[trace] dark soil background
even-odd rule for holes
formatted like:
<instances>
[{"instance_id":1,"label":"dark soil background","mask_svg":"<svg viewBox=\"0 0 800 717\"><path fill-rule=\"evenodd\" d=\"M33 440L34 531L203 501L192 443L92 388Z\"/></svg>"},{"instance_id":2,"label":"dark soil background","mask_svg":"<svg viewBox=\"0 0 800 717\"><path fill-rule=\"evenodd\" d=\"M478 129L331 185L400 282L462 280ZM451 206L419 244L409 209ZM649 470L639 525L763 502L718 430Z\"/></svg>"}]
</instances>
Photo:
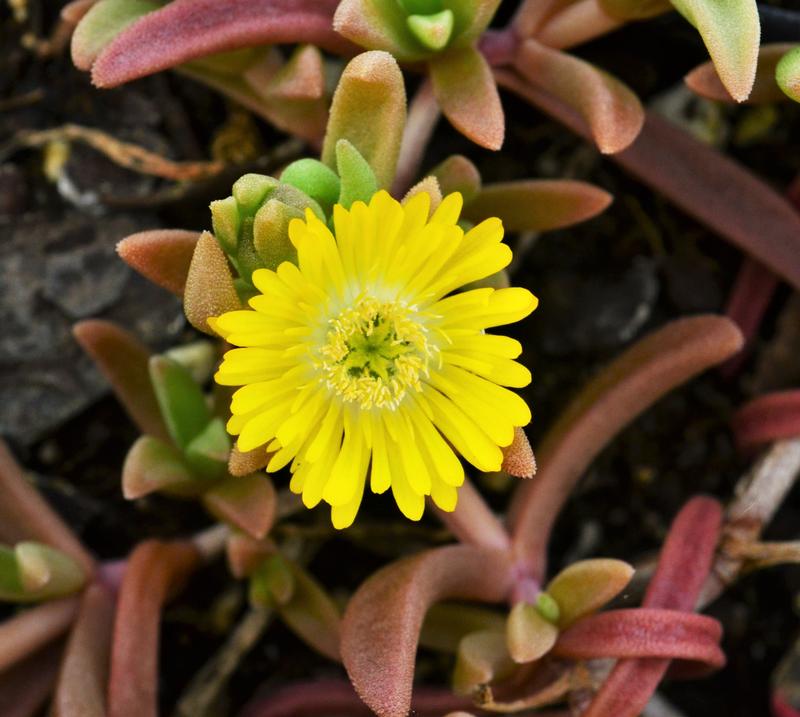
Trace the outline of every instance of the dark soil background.
<instances>
[{"instance_id":1,"label":"dark soil background","mask_svg":"<svg viewBox=\"0 0 800 717\"><path fill-rule=\"evenodd\" d=\"M137 433L70 336L71 324L88 316L110 318L133 330L155 350L196 338L184 320L177 300L130 272L114 254L115 242L134 231L161 226L203 229L209 226L208 202L227 195L233 178L286 137L192 81L168 72L113 91L97 91L71 64L67 52L41 59L27 46L52 30L61 2L28 1L29 21L17 25L4 2L0 11L0 428L47 496L101 558L120 557L145 537L186 535L209 524L199 507L156 497L126 504L119 490L120 466ZM741 260L740 253L637 183L587 145L512 96L505 96L508 142L499 154L479 150L442 122L425 160L428 168L455 151L476 162L486 181L531 177L583 179L611 191L616 201L602 216L575 228L538 237L511 238L525 244L514 280L540 296L540 308L516 330L535 378L526 395L535 412L529 436L535 442L589 375L642 334L677 316L721 311ZM638 562L656 552L674 515L688 496L705 491L726 501L747 464L734 449L727 422L733 410L759 387L782 388L797 380L797 365L776 376L763 368L765 351L779 339L778 316L788 310L789 291L781 290L741 376L728 382L712 371L666 398L616 439L589 471L558 523L551 545L553 570L580 557L607 556ZM694 99L681 85L682 75L707 57L696 33L676 15L636 25L582 48L580 54L625 80L644 100L746 164L778 188L784 188L800 167L800 107L788 104L764 108L724 108ZM723 622L729 666L704 682L665 684L660 691L687 717L750 717L768 714L770 676L796 639L800 569L786 566L745 577L709 610ZM315 553L310 569L335 593L344 597L385 560L447 538L432 518L415 527L403 522L386 500L369 499L354 530L334 536L325 511L305 512L280 529L304 537ZM167 715L192 676L217 649L243 609L244 597L220 564L199 573L167 614L163 638L162 706ZM99 154L74 143L56 182L44 171L60 150L23 149L15 139L21 130L54 128L69 122L94 127L176 159L221 158L239 165L216 181L181 188L119 168ZM227 708L232 715L264 681L271 687L314 676L342 674L275 624L244 661L230 685ZM793 494L766 534L773 539L796 539L800 504ZM419 678L441 684L448 680L449 660L421 652ZM482 485L495 508L503 510L514 482L493 476Z\"/></svg>"}]
</instances>

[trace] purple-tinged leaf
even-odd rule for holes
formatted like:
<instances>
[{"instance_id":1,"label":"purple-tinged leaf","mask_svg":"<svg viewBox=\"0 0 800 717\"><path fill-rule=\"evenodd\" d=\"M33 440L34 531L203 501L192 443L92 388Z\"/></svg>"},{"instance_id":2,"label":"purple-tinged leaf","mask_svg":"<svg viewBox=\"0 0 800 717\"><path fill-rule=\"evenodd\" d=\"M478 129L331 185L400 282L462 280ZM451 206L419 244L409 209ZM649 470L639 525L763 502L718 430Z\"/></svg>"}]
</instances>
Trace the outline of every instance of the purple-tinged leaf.
<instances>
[{"instance_id":1,"label":"purple-tinged leaf","mask_svg":"<svg viewBox=\"0 0 800 717\"><path fill-rule=\"evenodd\" d=\"M511 519L515 545L532 572L532 576L541 580L545 570L546 548L552 525L576 483L597 455L625 426L669 391L706 369L727 359L741 348L742 337L735 325L726 318L715 316L699 316L675 321L637 342L590 382L571 403L548 433L539 451L539 472L535 480L521 483L513 502Z\"/></svg>"},{"instance_id":2,"label":"purple-tinged leaf","mask_svg":"<svg viewBox=\"0 0 800 717\"><path fill-rule=\"evenodd\" d=\"M261 539L268 533L275 521L277 502L275 490L272 482L265 473L254 473L243 477L228 477L217 484L203 495L203 504L216 517L227 522L257 539Z\"/></svg>"},{"instance_id":3,"label":"purple-tinged leaf","mask_svg":"<svg viewBox=\"0 0 800 717\"><path fill-rule=\"evenodd\" d=\"M88 588L83 595L79 612L66 646L52 706L52 717L106 717L106 697L111 639L114 619L115 599L106 587L96 584Z\"/></svg>"},{"instance_id":4,"label":"purple-tinged leaf","mask_svg":"<svg viewBox=\"0 0 800 717\"><path fill-rule=\"evenodd\" d=\"M496 83L486 59L475 47L468 46L451 50L429 61L429 72L436 98L444 114L455 128L470 140L487 149L498 150L503 144L505 133L505 119Z\"/></svg>"},{"instance_id":5,"label":"purple-tinged leaf","mask_svg":"<svg viewBox=\"0 0 800 717\"><path fill-rule=\"evenodd\" d=\"M786 99L776 80L776 68L781 58L795 45L787 43L775 43L760 46L758 64L752 90L745 102L752 105L765 104L780 101ZM713 63L709 61L698 66L685 76L685 81L689 88L698 95L710 99L730 103L736 102L722 82Z\"/></svg>"},{"instance_id":6,"label":"purple-tinged leaf","mask_svg":"<svg viewBox=\"0 0 800 717\"><path fill-rule=\"evenodd\" d=\"M726 657L718 645L723 632L719 621L706 616L672 610L645 607L641 608L614 610L586 617L561 634L553 650L555 656L579 660L586 660L602 658L664 658L695 662L708 669L718 669L724 665Z\"/></svg>"},{"instance_id":7,"label":"purple-tinged leaf","mask_svg":"<svg viewBox=\"0 0 800 717\"><path fill-rule=\"evenodd\" d=\"M318 48L312 45L306 45L297 48L285 64L270 80L264 87L260 88L254 82L252 77L245 78L254 85L254 89L262 91L264 95L272 99L285 101L314 100L322 99L325 94L325 67L322 55Z\"/></svg>"},{"instance_id":8,"label":"purple-tinged leaf","mask_svg":"<svg viewBox=\"0 0 800 717\"><path fill-rule=\"evenodd\" d=\"M580 45L590 40L607 34L624 25L625 21L607 12L600 0L576 0L556 2L556 9L550 13L546 20L534 35L535 39L544 45L555 49L564 50Z\"/></svg>"},{"instance_id":9,"label":"purple-tinged leaf","mask_svg":"<svg viewBox=\"0 0 800 717\"><path fill-rule=\"evenodd\" d=\"M95 569L94 560L72 531L32 485L26 480L22 470L4 442L0 439L0 525L0 540L14 543L25 540L34 540L61 551L75 560L87 576L92 575Z\"/></svg>"},{"instance_id":10,"label":"purple-tinged leaf","mask_svg":"<svg viewBox=\"0 0 800 717\"><path fill-rule=\"evenodd\" d=\"M614 198L609 193L588 183L570 180L524 180L484 185L476 197L465 206L464 217L476 222L492 216L502 219L505 230L510 232L531 231L548 231L572 225L590 219L606 209Z\"/></svg>"},{"instance_id":11,"label":"purple-tinged leaf","mask_svg":"<svg viewBox=\"0 0 800 717\"><path fill-rule=\"evenodd\" d=\"M190 468L186 463L182 454L172 445L149 436L142 436L133 444L126 457L122 471L122 489L124 497L128 500L135 500L156 492L163 492L167 494L185 496L198 494L208 485L196 480Z\"/></svg>"},{"instance_id":12,"label":"purple-tinged leaf","mask_svg":"<svg viewBox=\"0 0 800 717\"><path fill-rule=\"evenodd\" d=\"M342 629L342 658L356 690L367 705L381 717L405 717L410 710L416 653L420 630L427 609L436 602L452 598L487 601L500 601L508 592L512 577L510 557L504 552L483 550L468 546L448 546L422 553L387 566L368 579L353 596L345 613Z\"/></svg>"},{"instance_id":13,"label":"purple-tinged leaf","mask_svg":"<svg viewBox=\"0 0 800 717\"><path fill-rule=\"evenodd\" d=\"M19 661L28 657L52 641L64 634L72 623L78 611L79 600L76 596L46 603L23 611L0 624L0 673L9 668Z\"/></svg>"},{"instance_id":14,"label":"purple-tinged leaf","mask_svg":"<svg viewBox=\"0 0 800 717\"><path fill-rule=\"evenodd\" d=\"M751 91L756 73L760 38L760 24L756 0L729 0L721 4L715 0L670 0L677 10L698 30L704 41L722 82L735 101L742 102L747 98Z\"/></svg>"},{"instance_id":15,"label":"purple-tinged leaf","mask_svg":"<svg viewBox=\"0 0 800 717\"><path fill-rule=\"evenodd\" d=\"M521 44L515 62L516 69L532 84L544 90L577 112L588 126L593 139L603 154L614 154L620 152L632 144L641 130L644 120L644 111L636 95L618 80L580 59L551 48L532 40L528 40Z\"/></svg>"},{"instance_id":16,"label":"purple-tinged leaf","mask_svg":"<svg viewBox=\"0 0 800 717\"><path fill-rule=\"evenodd\" d=\"M99 320L86 320L75 325L72 332L83 349L94 361L109 383L129 416L143 433L165 441L170 439L151 383L148 365L151 353L133 335L109 321Z\"/></svg>"},{"instance_id":17,"label":"purple-tinged leaf","mask_svg":"<svg viewBox=\"0 0 800 717\"><path fill-rule=\"evenodd\" d=\"M466 205L470 203L481 189L481 177L479 171L471 161L462 155L452 155L428 173L438 180L443 196L457 191L461 193Z\"/></svg>"},{"instance_id":18,"label":"purple-tinged leaf","mask_svg":"<svg viewBox=\"0 0 800 717\"><path fill-rule=\"evenodd\" d=\"M746 452L751 452L782 439L800 437L800 390L788 390L768 394L752 400L737 411L732 420L732 427L739 449Z\"/></svg>"},{"instance_id":19,"label":"purple-tinged leaf","mask_svg":"<svg viewBox=\"0 0 800 717\"><path fill-rule=\"evenodd\" d=\"M157 689L158 685L158 654L161 608L183 585L200 560L199 553L190 542L163 543L156 541L147 541L140 544L130 556L119 594L112 641L108 701L108 717L158 717Z\"/></svg>"},{"instance_id":20,"label":"purple-tinged leaf","mask_svg":"<svg viewBox=\"0 0 800 717\"><path fill-rule=\"evenodd\" d=\"M152 282L179 296L183 294L193 253L200 235L198 232L182 230L150 230L131 235L117 243L117 252L126 263Z\"/></svg>"},{"instance_id":21,"label":"purple-tinged leaf","mask_svg":"<svg viewBox=\"0 0 800 717\"><path fill-rule=\"evenodd\" d=\"M246 534L233 532L226 541L226 557L231 574L238 579L250 577L265 560L265 559L277 553L277 548L268 538L264 540L256 540Z\"/></svg>"},{"instance_id":22,"label":"purple-tinged leaf","mask_svg":"<svg viewBox=\"0 0 800 717\"><path fill-rule=\"evenodd\" d=\"M162 9L148 14L127 28L102 50L92 69L93 82L100 87L112 87L207 55L254 45L308 43L336 52L349 53L352 47L333 31L332 18L338 0L228 0L224 4L214 0L174 0Z\"/></svg>"}]
</instances>

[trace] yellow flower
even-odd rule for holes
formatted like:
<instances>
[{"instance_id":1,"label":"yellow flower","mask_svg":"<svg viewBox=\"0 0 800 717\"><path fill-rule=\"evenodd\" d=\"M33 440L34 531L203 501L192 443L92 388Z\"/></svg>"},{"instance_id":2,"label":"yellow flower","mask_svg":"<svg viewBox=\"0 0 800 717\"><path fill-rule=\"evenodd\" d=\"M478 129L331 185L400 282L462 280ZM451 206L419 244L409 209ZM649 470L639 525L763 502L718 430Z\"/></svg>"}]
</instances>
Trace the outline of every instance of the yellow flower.
<instances>
[{"instance_id":1,"label":"yellow flower","mask_svg":"<svg viewBox=\"0 0 800 717\"><path fill-rule=\"evenodd\" d=\"M449 194L429 219L430 196L420 192L403 206L382 190L367 205L356 201L350 210L334 206L334 234L309 209L304 220L294 219L288 233L298 253L298 265L286 261L275 270L258 269L251 277L260 294L249 300L250 309L229 312L210 321L217 332L236 347L226 353L215 379L224 386L242 386L233 395L228 432L238 436L238 448L246 452L262 446L273 454L266 469L271 472L291 464L291 488L311 508L323 500L332 506L332 522L337 529L351 525L360 506L367 479L373 492L381 493L390 488L402 513L414 521L422 517L426 495L442 510L453 511L465 475L456 451L481 471L499 471L503 459L501 447L511 445L515 427L526 425L531 417L527 404L507 387L521 387L530 383L530 372L516 361L522 346L511 338L485 333L485 329L519 321L535 309L538 300L523 288L482 288L452 293L507 266L511 258L500 219L488 219L466 233L457 225L462 203L461 194Z\"/></svg>"}]
</instances>

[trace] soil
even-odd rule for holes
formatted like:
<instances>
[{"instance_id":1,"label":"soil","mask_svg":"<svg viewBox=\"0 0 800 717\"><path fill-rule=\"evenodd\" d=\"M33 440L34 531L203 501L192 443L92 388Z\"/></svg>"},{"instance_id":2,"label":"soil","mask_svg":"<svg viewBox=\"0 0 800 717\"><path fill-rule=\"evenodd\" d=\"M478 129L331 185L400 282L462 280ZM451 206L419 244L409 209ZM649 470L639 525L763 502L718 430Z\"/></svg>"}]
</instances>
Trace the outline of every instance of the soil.
<instances>
[{"instance_id":1,"label":"soil","mask_svg":"<svg viewBox=\"0 0 800 717\"><path fill-rule=\"evenodd\" d=\"M187 79L168 73L110 91L96 91L63 53L42 59L21 45L23 30L42 38L53 25L60 3L29 1L30 22L20 27L3 4L0 14L0 380L0 429L50 500L101 558L120 557L145 537L187 535L209 523L195 504L152 497L129 504L119 491L120 466L137 433L68 333L73 321L94 315L119 321L157 350L192 338L175 299L132 274L113 254L114 243L128 233L157 226L203 229L209 226L208 201L227 195L230 182L199 184L189 192L165 193L168 183L121 169L96 152L74 145L56 183L46 177L46 153L14 144L17 132L74 123L94 127L176 159L204 159L222 130L243 115L217 95ZM740 253L628 176L586 144L513 97L504 96L509 136L501 153L481 151L444 125L439 127L424 166L431 167L451 153L463 153L478 165L486 182L527 177L584 179L612 192L616 201L603 215L578 227L526 239L528 248L513 280L540 296L540 309L516 330L535 378L526 395L536 415L529 434L534 444L570 398L593 372L641 335L671 319L700 312L721 312L742 257ZM688 497L702 491L726 501L747 463L734 449L727 420L747 397L762 353L775 338L777 319L790 293L782 288L741 375L729 381L712 371L667 397L621 434L593 465L560 518L551 543L552 569L584 556L609 556L637 562L657 551L673 516ZM706 58L695 32L676 15L639 24L582 48L580 54L622 78L646 101L719 146L777 187L785 187L799 167L800 107L788 104L766 109L722 108L692 98L680 85L684 73ZM768 714L770 679L798 633L797 600L800 570L785 566L750 575L725 594L708 612L723 621L728 667L702 682L665 683L660 691L685 717L750 717ZM334 593L344 597L385 560L442 540L441 528L429 517L417 528L404 527L383 499L367 500L356 532L330 536L325 511L306 512L289 521L316 549L310 568ZM243 609L244 597L219 563L199 573L166 614L162 644L161 703L167 715L193 675L220 645ZM243 661L230 684L220 714L234 714L260 685L277 686L314 676L342 675L341 669L316 656L277 623ZM766 534L773 539L796 539L800 501L791 495ZM440 684L448 682L449 661L422 651L419 678ZM286 138L254 118L247 123L253 147L271 148ZM505 506L514 482L494 477L481 486L498 511Z\"/></svg>"}]
</instances>

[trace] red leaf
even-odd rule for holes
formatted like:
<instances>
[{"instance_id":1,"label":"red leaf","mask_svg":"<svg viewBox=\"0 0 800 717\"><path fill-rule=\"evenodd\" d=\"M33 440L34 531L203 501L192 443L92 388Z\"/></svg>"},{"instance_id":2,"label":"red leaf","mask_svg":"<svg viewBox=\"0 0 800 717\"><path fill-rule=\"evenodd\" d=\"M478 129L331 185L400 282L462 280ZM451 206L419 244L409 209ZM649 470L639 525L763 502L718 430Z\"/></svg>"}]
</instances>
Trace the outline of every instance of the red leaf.
<instances>
[{"instance_id":1,"label":"red leaf","mask_svg":"<svg viewBox=\"0 0 800 717\"><path fill-rule=\"evenodd\" d=\"M0 438L0 522L0 541L14 543L24 540L33 540L57 548L77 561L88 577L95 571L94 560L72 531L24 476L22 469L17 463L5 443Z\"/></svg>"},{"instance_id":2,"label":"red leaf","mask_svg":"<svg viewBox=\"0 0 800 717\"><path fill-rule=\"evenodd\" d=\"M199 554L192 544L184 542L166 543L147 541L138 546L130 556L119 594L112 644L108 704L108 717L157 717L158 655L161 609L165 602L180 588L199 562Z\"/></svg>"},{"instance_id":3,"label":"red leaf","mask_svg":"<svg viewBox=\"0 0 800 717\"><path fill-rule=\"evenodd\" d=\"M270 530L276 518L277 499L273 484L269 477L263 473L256 473L248 476L238 477L227 477L203 495L203 503L212 514L242 530L257 539L263 538Z\"/></svg>"},{"instance_id":4,"label":"red leaf","mask_svg":"<svg viewBox=\"0 0 800 717\"><path fill-rule=\"evenodd\" d=\"M341 652L344 664L358 693L367 705L381 717L406 717L411 706L412 688L416 653L421 625L428 608L437 601L453 598L499 602L507 594L511 581L511 558L504 552L483 550L468 546L448 546L425 552L389 565L375 574L363 584L351 599L343 619Z\"/></svg>"},{"instance_id":5,"label":"red leaf","mask_svg":"<svg viewBox=\"0 0 800 717\"><path fill-rule=\"evenodd\" d=\"M79 612L71 633L63 658L56 691L52 703L53 717L106 717L105 707L108 672L108 663L114 614L114 599L108 588L96 584L88 588L83 595Z\"/></svg>"},{"instance_id":6,"label":"red leaf","mask_svg":"<svg viewBox=\"0 0 800 717\"><path fill-rule=\"evenodd\" d=\"M200 234L196 232L181 230L152 230L133 234L120 241L117 246L117 252L127 264L154 283L179 296L183 295L191 259Z\"/></svg>"},{"instance_id":7,"label":"red leaf","mask_svg":"<svg viewBox=\"0 0 800 717\"><path fill-rule=\"evenodd\" d=\"M729 358L741 348L741 334L730 320L715 316L700 316L675 321L634 344L586 386L572 402L547 435L537 453L539 460L539 471L535 479L520 484L512 506L511 522L515 543L537 579L543 580L547 541L554 521L575 484L600 451L630 422L664 395L704 370Z\"/></svg>"},{"instance_id":8,"label":"red leaf","mask_svg":"<svg viewBox=\"0 0 800 717\"><path fill-rule=\"evenodd\" d=\"M350 53L353 47L333 30L332 17L339 0L228 0L223 3L216 0L175 0L162 9L148 14L118 35L99 55L92 69L93 82L100 87L110 87L181 64L195 58L248 46L285 43L310 43L335 52Z\"/></svg>"},{"instance_id":9,"label":"red leaf","mask_svg":"<svg viewBox=\"0 0 800 717\"><path fill-rule=\"evenodd\" d=\"M733 417L732 425L736 440L740 450L749 452L781 439L800 437L800 390L790 390L773 393L754 399L742 407Z\"/></svg>"},{"instance_id":10,"label":"red leaf","mask_svg":"<svg viewBox=\"0 0 800 717\"><path fill-rule=\"evenodd\" d=\"M562 634L553 649L553 655L579 660L603 658L667 658L700 662L712 668L719 668L725 663L725 657L718 645L723 631L718 621L706 616L654 608L636 608L610 611L584 618Z\"/></svg>"},{"instance_id":11,"label":"red leaf","mask_svg":"<svg viewBox=\"0 0 800 717\"><path fill-rule=\"evenodd\" d=\"M745 168L652 113L648 113L642 130L633 146L611 158L650 187L663 194L680 208L711 229L759 260L796 287L800 289L800 217L789 202ZM510 73L496 72L497 80L580 135L590 139L591 133L585 122L563 102Z\"/></svg>"},{"instance_id":12,"label":"red leaf","mask_svg":"<svg viewBox=\"0 0 800 717\"><path fill-rule=\"evenodd\" d=\"M168 442L171 441L162 417L151 382L148 365L150 354L149 350L131 334L111 322L102 320L85 320L73 326L73 334L80 345L93 360L110 384L129 416L144 433Z\"/></svg>"}]
</instances>

